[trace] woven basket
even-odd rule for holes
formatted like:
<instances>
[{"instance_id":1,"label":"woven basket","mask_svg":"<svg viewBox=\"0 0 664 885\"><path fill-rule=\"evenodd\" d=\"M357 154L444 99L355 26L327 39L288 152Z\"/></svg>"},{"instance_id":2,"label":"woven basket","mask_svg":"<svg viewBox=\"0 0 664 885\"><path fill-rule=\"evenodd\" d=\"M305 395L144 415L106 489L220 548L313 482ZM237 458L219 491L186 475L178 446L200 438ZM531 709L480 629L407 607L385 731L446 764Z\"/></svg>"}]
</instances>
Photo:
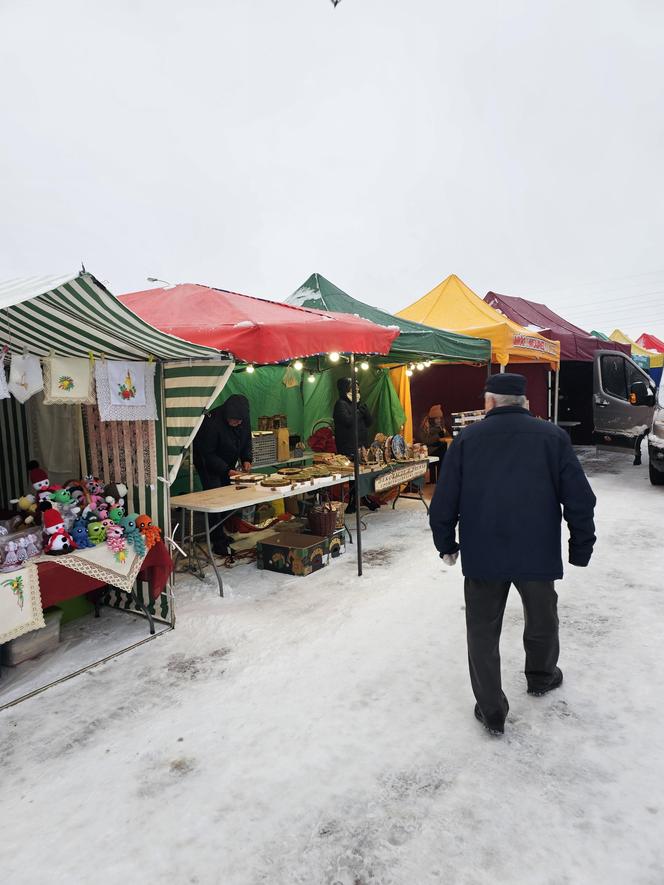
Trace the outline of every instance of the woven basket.
<instances>
[{"instance_id":1,"label":"woven basket","mask_svg":"<svg viewBox=\"0 0 664 885\"><path fill-rule=\"evenodd\" d=\"M336 528L339 529L344 528L345 522L345 513L348 503L339 501L331 501L330 505L336 514Z\"/></svg>"},{"instance_id":2,"label":"woven basket","mask_svg":"<svg viewBox=\"0 0 664 885\"><path fill-rule=\"evenodd\" d=\"M309 512L308 516L309 526L312 533L319 536L328 536L334 533L337 527L337 513L330 503L312 507Z\"/></svg>"}]
</instances>

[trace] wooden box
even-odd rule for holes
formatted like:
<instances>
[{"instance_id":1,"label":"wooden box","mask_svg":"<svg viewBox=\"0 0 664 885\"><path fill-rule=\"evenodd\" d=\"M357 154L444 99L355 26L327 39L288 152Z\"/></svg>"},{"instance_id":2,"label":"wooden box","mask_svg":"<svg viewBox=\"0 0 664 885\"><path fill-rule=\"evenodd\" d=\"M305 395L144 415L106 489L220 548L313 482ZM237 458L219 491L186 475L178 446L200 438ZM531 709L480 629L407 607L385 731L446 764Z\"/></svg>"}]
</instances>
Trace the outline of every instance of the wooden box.
<instances>
[{"instance_id":1,"label":"wooden box","mask_svg":"<svg viewBox=\"0 0 664 885\"><path fill-rule=\"evenodd\" d=\"M330 538L299 533L280 532L268 537L257 543L256 549L257 555L257 567L285 574L305 576L326 566L329 558Z\"/></svg>"}]
</instances>

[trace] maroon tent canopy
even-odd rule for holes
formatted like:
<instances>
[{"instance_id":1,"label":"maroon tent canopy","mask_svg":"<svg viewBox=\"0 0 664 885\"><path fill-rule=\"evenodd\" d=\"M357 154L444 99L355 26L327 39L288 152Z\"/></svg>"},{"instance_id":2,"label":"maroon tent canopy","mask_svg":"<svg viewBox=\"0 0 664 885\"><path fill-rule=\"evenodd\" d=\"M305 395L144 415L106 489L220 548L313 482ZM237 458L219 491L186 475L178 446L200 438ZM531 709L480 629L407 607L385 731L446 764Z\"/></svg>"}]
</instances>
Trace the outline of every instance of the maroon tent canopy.
<instances>
[{"instance_id":1,"label":"maroon tent canopy","mask_svg":"<svg viewBox=\"0 0 664 885\"><path fill-rule=\"evenodd\" d=\"M561 346L561 361L592 361L597 350L616 350L630 355L631 351L629 345L597 339L552 311L544 305L519 297L502 295L489 291L484 300L491 306L512 320L527 328L532 329L550 339L559 341Z\"/></svg>"}]
</instances>

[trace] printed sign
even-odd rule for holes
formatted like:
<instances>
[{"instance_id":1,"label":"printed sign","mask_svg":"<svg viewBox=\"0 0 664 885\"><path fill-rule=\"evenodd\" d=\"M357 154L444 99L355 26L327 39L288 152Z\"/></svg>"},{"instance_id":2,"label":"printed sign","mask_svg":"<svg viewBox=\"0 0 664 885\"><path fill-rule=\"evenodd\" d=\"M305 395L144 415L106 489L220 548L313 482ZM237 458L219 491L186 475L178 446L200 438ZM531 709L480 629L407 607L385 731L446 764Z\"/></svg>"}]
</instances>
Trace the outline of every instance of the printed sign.
<instances>
[{"instance_id":1,"label":"printed sign","mask_svg":"<svg viewBox=\"0 0 664 885\"><path fill-rule=\"evenodd\" d=\"M414 480L425 475L428 468L428 461L422 461L420 462L407 464L380 475L374 480L374 491L377 492L383 491Z\"/></svg>"},{"instance_id":2,"label":"printed sign","mask_svg":"<svg viewBox=\"0 0 664 885\"><path fill-rule=\"evenodd\" d=\"M549 341L545 339L521 334L514 334L512 343L514 347L525 348L556 356L557 350L555 342Z\"/></svg>"}]
</instances>

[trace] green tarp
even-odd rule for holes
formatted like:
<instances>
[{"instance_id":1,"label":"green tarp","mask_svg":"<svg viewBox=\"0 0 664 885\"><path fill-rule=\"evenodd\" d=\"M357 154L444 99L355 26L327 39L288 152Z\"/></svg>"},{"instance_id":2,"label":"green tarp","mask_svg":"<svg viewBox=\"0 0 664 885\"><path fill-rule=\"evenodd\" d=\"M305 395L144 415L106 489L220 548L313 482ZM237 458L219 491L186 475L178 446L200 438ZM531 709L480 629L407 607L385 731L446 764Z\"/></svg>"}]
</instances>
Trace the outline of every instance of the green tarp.
<instances>
[{"instance_id":1,"label":"green tarp","mask_svg":"<svg viewBox=\"0 0 664 885\"><path fill-rule=\"evenodd\" d=\"M232 394L244 394L250 403L252 429L257 429L259 416L287 414L289 430L306 441L315 425L322 421L331 422L334 405L338 395L336 384L338 378L348 374L348 367L337 367L316 374L314 383L309 383L307 370L294 376L294 370L288 367L274 366L258 367L252 374L242 370L235 371L227 383L222 394L215 403L216 408ZM387 370L373 368L359 373L361 397L367 404L374 418L373 432L382 432L388 435L397 433L405 421L405 415ZM287 387L283 381L289 377L296 377L299 383L294 387Z\"/></svg>"},{"instance_id":2,"label":"green tarp","mask_svg":"<svg viewBox=\"0 0 664 885\"><path fill-rule=\"evenodd\" d=\"M491 343L487 340L438 329L398 317L353 298L319 274L314 273L297 291L286 300L288 304L339 313L355 314L382 326L398 326L401 331L384 361L400 364L425 360L449 362L486 363L491 359Z\"/></svg>"}]
</instances>

